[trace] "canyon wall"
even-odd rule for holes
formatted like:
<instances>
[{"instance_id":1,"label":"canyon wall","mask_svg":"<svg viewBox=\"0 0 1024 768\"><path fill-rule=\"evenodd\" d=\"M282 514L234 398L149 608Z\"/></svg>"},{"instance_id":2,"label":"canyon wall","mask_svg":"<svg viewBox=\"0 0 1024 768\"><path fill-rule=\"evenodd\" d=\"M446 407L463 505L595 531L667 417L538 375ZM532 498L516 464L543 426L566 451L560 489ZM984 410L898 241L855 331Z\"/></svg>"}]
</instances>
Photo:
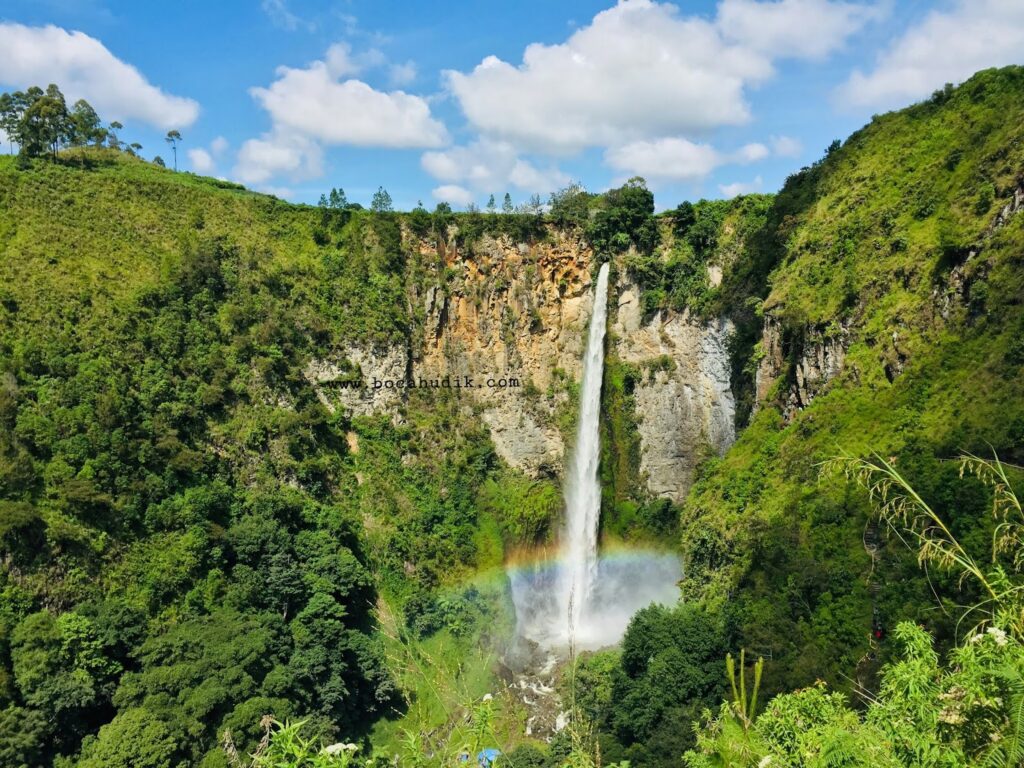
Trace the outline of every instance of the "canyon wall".
<instances>
[{"instance_id":1,"label":"canyon wall","mask_svg":"<svg viewBox=\"0 0 1024 768\"><path fill-rule=\"evenodd\" d=\"M340 360L313 360L305 372L327 407L360 416L383 411L401 419L402 389L373 387L374 382L407 378L418 383L471 378L471 387L460 391L466 409L486 423L498 454L511 466L533 477L560 477L574 422L573 386L580 381L583 349L593 305L594 254L578 235L552 229L546 239L531 246L484 234L469 253L449 244L418 243L421 259L431 266L426 280L410 285L409 302L419 309L423 325L406 347L350 348ZM710 451L723 453L736 437L727 340L732 326L726 319L705 323L690 319L686 313L660 313L644 318L637 286L620 270L611 288L607 355L645 371L632 394L640 443L639 481L651 495L681 501L689 488L695 466ZM348 382L362 379L366 388L349 388Z\"/></svg>"}]
</instances>

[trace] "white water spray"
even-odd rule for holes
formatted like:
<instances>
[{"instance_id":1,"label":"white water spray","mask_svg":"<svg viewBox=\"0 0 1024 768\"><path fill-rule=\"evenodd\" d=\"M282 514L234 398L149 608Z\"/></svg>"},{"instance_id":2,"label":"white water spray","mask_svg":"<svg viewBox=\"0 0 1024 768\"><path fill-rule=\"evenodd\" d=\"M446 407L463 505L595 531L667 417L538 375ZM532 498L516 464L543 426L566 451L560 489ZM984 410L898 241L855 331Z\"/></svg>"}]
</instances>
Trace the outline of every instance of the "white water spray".
<instances>
[{"instance_id":1,"label":"white water spray","mask_svg":"<svg viewBox=\"0 0 1024 768\"><path fill-rule=\"evenodd\" d=\"M598 534L601 493L598 475L600 451L599 424L604 355L604 341L607 316L607 293L609 265L606 261L599 270L584 362L584 369L580 395L580 407L575 446L565 484L566 522L562 546L563 566L560 603L567 618L566 639L572 645L578 633L584 632L596 580L598 556Z\"/></svg>"}]
</instances>

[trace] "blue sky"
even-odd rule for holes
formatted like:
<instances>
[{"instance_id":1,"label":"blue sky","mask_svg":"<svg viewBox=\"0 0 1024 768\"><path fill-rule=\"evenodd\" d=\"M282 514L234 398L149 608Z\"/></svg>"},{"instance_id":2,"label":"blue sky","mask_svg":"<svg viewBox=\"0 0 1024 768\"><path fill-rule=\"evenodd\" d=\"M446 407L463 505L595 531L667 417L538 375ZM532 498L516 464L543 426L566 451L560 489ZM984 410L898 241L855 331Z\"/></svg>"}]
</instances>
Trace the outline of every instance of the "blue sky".
<instances>
[{"instance_id":1,"label":"blue sky","mask_svg":"<svg viewBox=\"0 0 1024 768\"><path fill-rule=\"evenodd\" d=\"M833 138L844 138L881 111L920 99L947 81L959 82L980 68L1024 62L1024 3L1019 0L849 0L724 0L697 2L494 2L460 3L263 0L163 4L60 0L6 0L0 7L0 83L6 90L56 81L72 99L84 96L106 117L126 124L121 139L143 143L143 155L171 157L162 137L169 127L180 129L179 168L232 179L295 201L313 202L334 185L364 205L381 184L401 209L448 199L458 208L509 192L516 203L576 181L597 192L636 174L647 178L661 209L687 199L776 190L789 173L818 158Z\"/></svg>"}]
</instances>

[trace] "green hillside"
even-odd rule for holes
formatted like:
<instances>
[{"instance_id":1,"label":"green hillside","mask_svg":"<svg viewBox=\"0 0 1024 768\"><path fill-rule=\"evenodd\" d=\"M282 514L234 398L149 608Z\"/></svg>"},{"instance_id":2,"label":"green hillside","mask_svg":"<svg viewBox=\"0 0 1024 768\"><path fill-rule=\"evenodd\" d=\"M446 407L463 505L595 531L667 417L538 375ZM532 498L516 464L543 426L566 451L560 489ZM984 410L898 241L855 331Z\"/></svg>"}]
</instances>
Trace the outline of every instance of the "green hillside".
<instances>
[{"instance_id":1,"label":"green hillside","mask_svg":"<svg viewBox=\"0 0 1024 768\"><path fill-rule=\"evenodd\" d=\"M874 567L862 541L867 524L866 499L837 477L822 475L819 463L841 453L891 456L982 558L988 549L988 500L978 484L960 482L954 458L963 450L1020 464L1024 458L1024 306L1024 216L1012 215L1004 222L998 217L1024 183L1024 69L983 72L961 87L906 110L879 117L815 165L792 176L774 202L763 239L748 257L751 263L771 264L762 313L778 320L786 359L774 393L780 407L763 407L726 457L708 463L685 508L683 541L688 555L687 593L718 603L731 594L730 608L740 614L745 645L769 657L764 678L773 689L806 685L821 677L846 688L843 678L869 679L874 656L868 644L873 608L889 624L910 617L950 640L958 612L943 613L902 545L889 540ZM803 345L828 338L849 340L843 371L827 390L786 421L781 417ZM930 579L950 606L973 602L947 574L933 572Z\"/></svg>"},{"instance_id":2,"label":"green hillside","mask_svg":"<svg viewBox=\"0 0 1024 768\"><path fill-rule=\"evenodd\" d=\"M1024 214L1014 207L1024 188L1024 68L987 71L912 108L882 116L793 176L779 193L684 205L658 216L642 180L597 196L572 187L554 195L548 213L384 212L294 205L223 182L164 169L113 149L72 149L53 159L0 157L0 765L22 768L226 768L225 729L243 753L261 742L263 715L300 720L315 744L354 740L373 764L442 765L467 745L501 741L511 768L590 768L597 753L607 763L672 767L699 742L692 765L757 765L763 755L815 751L792 735L813 720L834 744L881 745L872 765L947 764L912 761L909 732L929 734L929 749L973 757L1009 734L1017 682L990 684L1021 671L1020 635L1009 625L966 646L963 611L985 598L977 583L933 564L888 532L864 490L822 464L838 455L886 457L924 496L973 558L991 561L992 486L952 461L964 451L1024 464ZM500 687L494 661L512 627L500 565L516 547L550 541L560 509L558 480L528 478L502 462L480 417L450 392L412 391L399 417L346 415L326 407L303 374L311 359L342 359L350 343L412 351L423 339L425 286L446 284L445 244L455 243L468 255L484 232L541 245L568 228L641 286L643 313L688 312L695 321L725 316L737 326L730 353L740 438L724 457L708 457L681 509L642 491L632 398L641 371L610 357L603 386L603 533L615 539L656 541L685 555L684 603L638 613L620 648L577 658L562 690L575 704L573 726L546 745L522 736L526 713L512 697L483 698ZM759 701L785 691L759 719L718 706L731 692L722 659L740 648L765 659ZM937 698L974 690L986 715L952 722ZM835 379L807 383L806 366L827 348L845 359ZM842 696L859 688L881 694L862 721ZM995 553L1009 585L1019 585L1019 550ZM747 757L712 759L718 736ZM774 380L755 409L758 368Z\"/></svg>"}]
</instances>

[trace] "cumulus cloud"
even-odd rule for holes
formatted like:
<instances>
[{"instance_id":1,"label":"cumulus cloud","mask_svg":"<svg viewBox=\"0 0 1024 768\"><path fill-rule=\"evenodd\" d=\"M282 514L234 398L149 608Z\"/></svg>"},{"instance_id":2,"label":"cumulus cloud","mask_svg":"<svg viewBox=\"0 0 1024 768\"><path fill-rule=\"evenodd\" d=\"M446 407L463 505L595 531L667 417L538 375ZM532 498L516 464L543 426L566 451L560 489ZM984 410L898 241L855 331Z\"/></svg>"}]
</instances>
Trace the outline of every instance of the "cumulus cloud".
<instances>
[{"instance_id":1,"label":"cumulus cloud","mask_svg":"<svg viewBox=\"0 0 1024 768\"><path fill-rule=\"evenodd\" d=\"M200 174L212 175L216 169L218 160L228 148L228 142L223 136L219 136L211 141L208 148L198 147L189 149L186 153L193 171Z\"/></svg>"},{"instance_id":2,"label":"cumulus cloud","mask_svg":"<svg viewBox=\"0 0 1024 768\"><path fill-rule=\"evenodd\" d=\"M751 181L747 182L737 182L729 184L719 185L719 189L726 198L732 198L740 195L753 193L761 190L763 183L763 178L759 175Z\"/></svg>"},{"instance_id":3,"label":"cumulus cloud","mask_svg":"<svg viewBox=\"0 0 1024 768\"><path fill-rule=\"evenodd\" d=\"M797 157L803 152L803 146L800 141L791 137L783 136L772 136L769 142L773 153L777 156L790 158Z\"/></svg>"},{"instance_id":4,"label":"cumulus cloud","mask_svg":"<svg viewBox=\"0 0 1024 768\"><path fill-rule=\"evenodd\" d=\"M771 154L767 146L760 143L751 143L740 148L734 155L735 162L748 163L757 162L766 158Z\"/></svg>"},{"instance_id":5,"label":"cumulus cloud","mask_svg":"<svg viewBox=\"0 0 1024 768\"><path fill-rule=\"evenodd\" d=\"M924 97L947 82L959 83L980 69L1020 63L1024 49L1024 4L1017 0L960 0L947 10L933 10L885 50L878 58L875 68L869 72L855 71L837 93L840 103L852 107L891 107Z\"/></svg>"},{"instance_id":6,"label":"cumulus cloud","mask_svg":"<svg viewBox=\"0 0 1024 768\"><path fill-rule=\"evenodd\" d=\"M664 138L652 141L638 141L608 150L605 154L605 160L609 166L621 171L650 178L661 178L681 180L695 180L705 177L723 162L720 154L711 145L695 143L681 138Z\"/></svg>"},{"instance_id":7,"label":"cumulus cloud","mask_svg":"<svg viewBox=\"0 0 1024 768\"><path fill-rule=\"evenodd\" d=\"M78 31L68 31L57 26L31 27L14 23L2 22L0 30L0 82L20 88L36 85L59 84L69 102L85 97L105 118L125 122L137 120L161 129L186 128L198 118L199 106L195 100L172 95L153 85L134 67L118 59L98 40Z\"/></svg>"},{"instance_id":8,"label":"cumulus cloud","mask_svg":"<svg viewBox=\"0 0 1024 768\"><path fill-rule=\"evenodd\" d=\"M510 185L520 189L535 192L550 192L569 183L570 178L555 167L539 168L519 156L514 147L508 142L481 139L468 145L452 147L448 150L425 152L420 160L422 168L439 181L458 183L481 192L494 193L505 191Z\"/></svg>"},{"instance_id":9,"label":"cumulus cloud","mask_svg":"<svg viewBox=\"0 0 1024 768\"><path fill-rule=\"evenodd\" d=\"M774 2L762 2L758 0L722 0L718 8L717 25L727 39L774 58L796 58L821 59L844 44L848 37L881 14L877 6L821 0L778 0Z\"/></svg>"},{"instance_id":10,"label":"cumulus cloud","mask_svg":"<svg viewBox=\"0 0 1024 768\"><path fill-rule=\"evenodd\" d=\"M682 15L676 6L647 0L622 0L616 6L597 14L588 25L577 29L563 44L529 44L517 66L490 55L468 73L449 70L442 77L471 125L482 134L514 143L520 149L553 153L572 152L591 146L614 146L645 139L702 133L723 126L743 124L751 118L744 91L774 75L773 59L787 57L819 57L843 43L867 14L862 6L821 0L783 0L771 3L752 3L747 0L723 0L716 20Z\"/></svg>"},{"instance_id":11,"label":"cumulus cloud","mask_svg":"<svg viewBox=\"0 0 1024 768\"><path fill-rule=\"evenodd\" d=\"M456 205L466 206L474 201L473 193L458 185L451 184L440 186L432 190L432 197L439 202L445 202Z\"/></svg>"},{"instance_id":12,"label":"cumulus cloud","mask_svg":"<svg viewBox=\"0 0 1024 768\"><path fill-rule=\"evenodd\" d=\"M187 154L192 170L197 173L202 174L208 174L212 172L216 166L211 153L202 148L188 149Z\"/></svg>"},{"instance_id":13,"label":"cumulus cloud","mask_svg":"<svg viewBox=\"0 0 1024 768\"><path fill-rule=\"evenodd\" d=\"M316 142L295 134L284 134L271 132L257 139L250 139L243 143L239 151L234 175L245 184L264 185L275 176L284 175L295 181L313 178L322 175L322 149Z\"/></svg>"},{"instance_id":14,"label":"cumulus cloud","mask_svg":"<svg viewBox=\"0 0 1024 768\"><path fill-rule=\"evenodd\" d=\"M417 68L414 62L410 60L404 63L391 65L389 69L389 78L392 84L396 86L406 86L412 83L417 77Z\"/></svg>"},{"instance_id":15,"label":"cumulus cloud","mask_svg":"<svg viewBox=\"0 0 1024 768\"><path fill-rule=\"evenodd\" d=\"M324 59L315 61L305 68L279 67L277 78L270 86L250 89L251 94L270 115L276 128L298 132L305 137L329 144L369 147L412 148L440 146L447 142L447 132L443 124L432 117L428 103L424 98L401 91L382 92L357 79L342 79L358 72L366 64L354 58L346 45L333 45Z\"/></svg>"},{"instance_id":16,"label":"cumulus cloud","mask_svg":"<svg viewBox=\"0 0 1024 768\"><path fill-rule=\"evenodd\" d=\"M210 145L210 150L215 156L223 154L228 148L228 140L222 136L218 136L213 139Z\"/></svg>"},{"instance_id":17,"label":"cumulus cloud","mask_svg":"<svg viewBox=\"0 0 1024 768\"><path fill-rule=\"evenodd\" d=\"M695 143L683 138L674 137L634 142L607 150L605 154L605 161L612 168L631 175L639 175L651 180L699 181L721 166L729 164L748 164L765 159L770 153L767 147L760 143L748 144L731 153L724 153L705 143Z\"/></svg>"}]
</instances>

